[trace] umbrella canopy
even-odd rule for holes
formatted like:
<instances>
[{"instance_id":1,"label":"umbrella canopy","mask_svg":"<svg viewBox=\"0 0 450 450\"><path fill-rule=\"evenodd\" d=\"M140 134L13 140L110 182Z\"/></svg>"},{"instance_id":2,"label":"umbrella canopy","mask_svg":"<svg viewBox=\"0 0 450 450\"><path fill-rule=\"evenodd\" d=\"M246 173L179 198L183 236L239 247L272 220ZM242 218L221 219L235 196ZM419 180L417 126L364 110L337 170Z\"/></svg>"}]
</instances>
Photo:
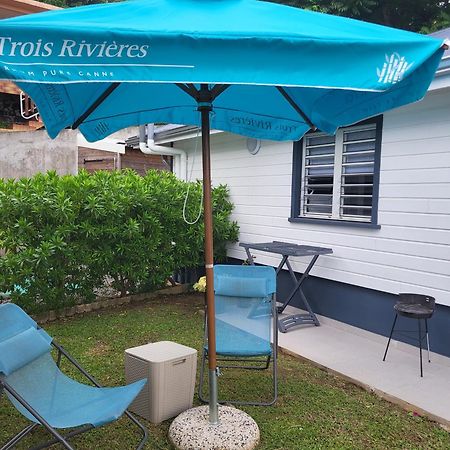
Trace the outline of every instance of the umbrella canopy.
<instances>
[{"instance_id":1,"label":"umbrella canopy","mask_svg":"<svg viewBox=\"0 0 450 450\"><path fill-rule=\"evenodd\" d=\"M66 126L72 126L102 93L109 94L101 105L80 123L79 128L89 141L97 140L127 126L152 122L198 124L197 101L178 88L174 83L210 83L232 85L215 101L211 127L259 138L279 140L296 140L313 126L332 134L339 126L347 125L397 106L418 100L424 95L442 55L442 40L390 28L254 0L136 0L129 2L97 5L25 16L2 21L0 27L0 78L15 80L35 100L51 138Z\"/></svg>"},{"instance_id":2,"label":"umbrella canopy","mask_svg":"<svg viewBox=\"0 0 450 450\"><path fill-rule=\"evenodd\" d=\"M433 77L445 47L442 40L384 27L253 0L136 0L122 3L104 4L18 17L0 21L0 78L14 81L33 98L45 123L49 135L54 138L65 127L79 128L88 141L99 140L124 127L152 122L167 122L197 125L201 112L203 160L205 240L205 262L207 281L209 369L210 373L210 423L217 423L217 402L214 311L212 225L209 136L210 127L258 138L281 140L299 140L308 130L317 128L333 134L339 126L350 124L392 108L418 100L423 97Z\"/></svg>"}]
</instances>

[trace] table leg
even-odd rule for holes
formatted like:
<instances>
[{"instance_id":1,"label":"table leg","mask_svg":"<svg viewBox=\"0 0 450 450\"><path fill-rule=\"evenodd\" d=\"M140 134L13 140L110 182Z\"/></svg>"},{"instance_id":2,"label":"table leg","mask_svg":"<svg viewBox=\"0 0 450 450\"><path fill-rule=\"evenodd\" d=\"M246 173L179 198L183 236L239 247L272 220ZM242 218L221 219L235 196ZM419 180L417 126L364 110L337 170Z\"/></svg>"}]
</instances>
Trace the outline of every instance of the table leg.
<instances>
[{"instance_id":1,"label":"table leg","mask_svg":"<svg viewBox=\"0 0 450 450\"><path fill-rule=\"evenodd\" d=\"M283 333L287 332L289 328L300 324L304 324L308 323L317 326L321 326L316 316L312 310L307 299L302 290L301 286L309 275L310 272L317 260L319 255L315 255L310 262L305 271L298 281L295 277L296 282L295 286L281 307L277 307L279 313L283 312L286 307L290 302L296 293L298 292L303 303L308 312L309 313L292 315L284 318L280 318L278 323L279 329Z\"/></svg>"},{"instance_id":2,"label":"table leg","mask_svg":"<svg viewBox=\"0 0 450 450\"><path fill-rule=\"evenodd\" d=\"M286 258L286 264L287 266L292 279L295 284L297 283L297 277L296 277L291 265L289 261L287 255Z\"/></svg>"},{"instance_id":3,"label":"table leg","mask_svg":"<svg viewBox=\"0 0 450 450\"><path fill-rule=\"evenodd\" d=\"M281 270L286 262L287 262L288 258L288 256L287 255L283 255L283 257L276 270L276 275L278 275Z\"/></svg>"},{"instance_id":4,"label":"table leg","mask_svg":"<svg viewBox=\"0 0 450 450\"><path fill-rule=\"evenodd\" d=\"M309 313L309 314L315 325L315 326L319 326L320 324L315 314L312 310L309 303L306 298L301 288L300 288L298 292L301 297L304 304Z\"/></svg>"},{"instance_id":5,"label":"table leg","mask_svg":"<svg viewBox=\"0 0 450 450\"><path fill-rule=\"evenodd\" d=\"M245 247L245 249L247 256L247 260L249 265L255 265L254 262L253 256L252 256L249 248L247 247Z\"/></svg>"},{"instance_id":6,"label":"table leg","mask_svg":"<svg viewBox=\"0 0 450 450\"><path fill-rule=\"evenodd\" d=\"M294 288L284 302L282 306L278 307L278 313L282 313L284 310L288 305L300 287L309 275L310 272L317 260L319 255L315 255L310 262L305 271L302 275L298 281L294 274L295 282L295 286Z\"/></svg>"}]
</instances>

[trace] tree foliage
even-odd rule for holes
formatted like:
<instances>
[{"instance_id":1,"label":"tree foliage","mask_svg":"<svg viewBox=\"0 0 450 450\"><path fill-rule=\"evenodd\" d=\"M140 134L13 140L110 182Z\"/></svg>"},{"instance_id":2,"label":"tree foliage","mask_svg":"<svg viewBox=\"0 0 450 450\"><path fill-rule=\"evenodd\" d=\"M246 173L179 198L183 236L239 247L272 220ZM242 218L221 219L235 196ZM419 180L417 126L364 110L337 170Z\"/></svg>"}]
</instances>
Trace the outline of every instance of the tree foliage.
<instances>
[{"instance_id":1,"label":"tree foliage","mask_svg":"<svg viewBox=\"0 0 450 450\"><path fill-rule=\"evenodd\" d=\"M0 259L0 293L9 291L13 300L31 311L42 309L55 309L94 299L94 290L100 288L110 279L114 287L124 295L128 292L146 291L161 286L169 276L179 269L199 266L203 260L203 242L204 230L202 218L195 225L187 225L183 219L182 210L188 184L165 172L149 171L144 178L131 171L97 172L91 175L84 171L77 175L58 176L53 172L19 180L0 180L0 210L2 218L0 229L0 246L5 254ZM226 186L219 186L213 189L213 202L215 259L221 261L226 255L226 244L238 240L238 226L230 220L232 207ZM200 183L192 183L186 213L188 221L196 217L200 205L202 192Z\"/></svg>"},{"instance_id":2,"label":"tree foliage","mask_svg":"<svg viewBox=\"0 0 450 450\"><path fill-rule=\"evenodd\" d=\"M417 32L429 33L450 26L450 0L333 0L272 0L278 3L289 4L287 5L338 15L354 18L366 21Z\"/></svg>"},{"instance_id":3,"label":"tree foliage","mask_svg":"<svg viewBox=\"0 0 450 450\"><path fill-rule=\"evenodd\" d=\"M330 14L344 16L412 31L426 33L430 33L450 26L450 0L325 0L267 0L291 6L313 10ZM43 0L47 3L62 7L71 7L99 3L108 3L108 0Z\"/></svg>"}]
</instances>

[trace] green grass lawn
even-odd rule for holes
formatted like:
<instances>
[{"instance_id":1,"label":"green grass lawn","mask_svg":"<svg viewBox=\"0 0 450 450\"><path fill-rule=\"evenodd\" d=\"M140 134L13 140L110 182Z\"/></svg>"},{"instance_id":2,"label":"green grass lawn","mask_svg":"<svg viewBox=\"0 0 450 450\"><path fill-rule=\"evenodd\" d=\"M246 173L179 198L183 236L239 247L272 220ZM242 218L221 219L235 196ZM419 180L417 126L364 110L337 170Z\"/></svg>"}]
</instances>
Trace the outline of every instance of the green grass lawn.
<instances>
[{"instance_id":1,"label":"green grass lawn","mask_svg":"<svg viewBox=\"0 0 450 450\"><path fill-rule=\"evenodd\" d=\"M301 449L450 449L450 435L436 424L407 412L357 387L310 364L286 355L279 355L279 400L274 407L243 407L258 422L261 432L260 449L286 450ZM48 325L45 329L63 345L103 384L112 386L124 383L124 349L154 341L171 340L200 350L202 341L203 297L199 295L182 295L174 297L165 297L132 307L88 314ZM122 450L133 449L140 438L135 430L125 418L117 422L90 432L71 441L77 449L100 450ZM224 395L254 396L270 394L269 372L239 372L228 370L219 379L219 391ZM4 395L0 401L0 445L27 423L10 405ZM142 421L148 426L150 436L146 449L172 449L167 437L170 420L156 426ZM38 430L17 448L29 448L48 436L44 431Z\"/></svg>"}]
</instances>

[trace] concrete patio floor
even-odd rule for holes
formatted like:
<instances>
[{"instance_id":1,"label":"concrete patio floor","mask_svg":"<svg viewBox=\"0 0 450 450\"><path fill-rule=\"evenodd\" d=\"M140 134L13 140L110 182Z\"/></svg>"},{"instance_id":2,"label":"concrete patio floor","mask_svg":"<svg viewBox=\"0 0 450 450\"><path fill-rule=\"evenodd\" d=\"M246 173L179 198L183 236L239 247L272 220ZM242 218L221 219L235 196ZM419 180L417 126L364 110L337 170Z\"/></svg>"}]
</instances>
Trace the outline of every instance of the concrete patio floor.
<instances>
[{"instance_id":1,"label":"concrete patio floor","mask_svg":"<svg viewBox=\"0 0 450 450\"><path fill-rule=\"evenodd\" d=\"M443 424L446 428L450 428L450 358L431 352L431 363L428 363L426 350L423 354L424 376L420 378L419 361L419 349L404 343L392 340L385 363L382 359L387 341L385 337L318 315L321 326L304 325L293 328L286 333L279 333L279 348L287 353L307 359L318 365L343 376L366 389L376 392L380 396L405 408ZM292 307L287 307L284 316L304 311Z\"/></svg>"}]
</instances>

